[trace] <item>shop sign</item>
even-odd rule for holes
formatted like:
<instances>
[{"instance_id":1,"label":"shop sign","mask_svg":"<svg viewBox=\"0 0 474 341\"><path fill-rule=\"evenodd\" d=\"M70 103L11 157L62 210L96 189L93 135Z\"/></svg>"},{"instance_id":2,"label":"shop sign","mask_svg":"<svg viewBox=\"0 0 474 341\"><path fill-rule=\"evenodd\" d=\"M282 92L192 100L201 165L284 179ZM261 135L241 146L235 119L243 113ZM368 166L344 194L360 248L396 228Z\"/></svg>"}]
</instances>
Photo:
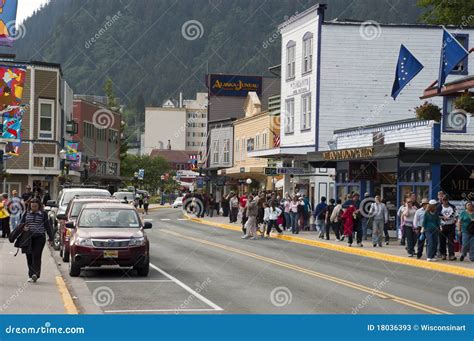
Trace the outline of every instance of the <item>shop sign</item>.
<instances>
[{"instance_id":1,"label":"shop sign","mask_svg":"<svg viewBox=\"0 0 474 341\"><path fill-rule=\"evenodd\" d=\"M311 85L310 77L309 77L301 79L297 80L296 80L290 83L291 92L290 92L289 96L294 96L300 94L305 93L310 91L310 83Z\"/></svg>"},{"instance_id":2,"label":"shop sign","mask_svg":"<svg viewBox=\"0 0 474 341\"><path fill-rule=\"evenodd\" d=\"M374 153L374 147L363 147L365 148L360 148L340 150L331 151L323 152L323 156L324 160L341 160L362 159L369 158L373 157Z\"/></svg>"},{"instance_id":3,"label":"shop sign","mask_svg":"<svg viewBox=\"0 0 474 341\"><path fill-rule=\"evenodd\" d=\"M465 165L461 166L452 166L446 165L441 167L441 189L446 192L450 200L467 200L474 201L474 167Z\"/></svg>"},{"instance_id":4,"label":"shop sign","mask_svg":"<svg viewBox=\"0 0 474 341\"><path fill-rule=\"evenodd\" d=\"M377 170L374 163L368 162L350 162L349 165L349 180L372 180L376 178Z\"/></svg>"},{"instance_id":5,"label":"shop sign","mask_svg":"<svg viewBox=\"0 0 474 341\"><path fill-rule=\"evenodd\" d=\"M209 77L209 90L211 95L216 96L231 96L246 97L249 92L256 92L259 97L262 91L262 77L256 76L223 75L215 74L211 74Z\"/></svg>"},{"instance_id":6,"label":"shop sign","mask_svg":"<svg viewBox=\"0 0 474 341\"><path fill-rule=\"evenodd\" d=\"M266 167L264 170L265 175L270 176L290 174L304 174L305 170L302 168L292 168L294 167L278 168Z\"/></svg>"}]
</instances>

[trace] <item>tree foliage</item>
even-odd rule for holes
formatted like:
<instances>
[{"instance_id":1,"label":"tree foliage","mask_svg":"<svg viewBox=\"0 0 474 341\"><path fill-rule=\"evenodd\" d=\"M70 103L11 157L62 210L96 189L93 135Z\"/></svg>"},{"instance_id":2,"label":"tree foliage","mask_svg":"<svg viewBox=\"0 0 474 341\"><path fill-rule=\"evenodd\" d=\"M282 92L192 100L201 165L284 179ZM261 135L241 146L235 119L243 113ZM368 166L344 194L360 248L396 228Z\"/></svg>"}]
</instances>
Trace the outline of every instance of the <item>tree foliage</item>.
<instances>
[{"instance_id":1,"label":"tree foliage","mask_svg":"<svg viewBox=\"0 0 474 341\"><path fill-rule=\"evenodd\" d=\"M144 178L142 182L140 182L141 187L153 193L155 193L163 184L161 176L170 171L169 165L165 159L161 157L151 157L147 155L142 156L132 155L126 155L121 165L121 173L122 177L129 178L128 182L130 185L134 185L134 173L140 169L144 169Z\"/></svg>"},{"instance_id":2,"label":"tree foliage","mask_svg":"<svg viewBox=\"0 0 474 341\"><path fill-rule=\"evenodd\" d=\"M446 25L458 25L463 27L470 26L474 26L474 1L470 0L419 0L418 3L419 6L426 9L422 16L422 20L427 23Z\"/></svg>"}]
</instances>

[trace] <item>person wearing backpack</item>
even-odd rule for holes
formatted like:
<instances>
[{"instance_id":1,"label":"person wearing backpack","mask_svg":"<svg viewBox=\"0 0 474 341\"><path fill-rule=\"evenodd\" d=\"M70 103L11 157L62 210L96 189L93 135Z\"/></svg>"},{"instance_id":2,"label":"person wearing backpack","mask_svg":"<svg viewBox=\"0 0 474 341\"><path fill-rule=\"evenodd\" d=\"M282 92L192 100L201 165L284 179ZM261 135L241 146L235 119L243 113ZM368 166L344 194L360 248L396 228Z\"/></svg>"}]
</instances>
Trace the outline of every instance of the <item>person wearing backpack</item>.
<instances>
[{"instance_id":1,"label":"person wearing backpack","mask_svg":"<svg viewBox=\"0 0 474 341\"><path fill-rule=\"evenodd\" d=\"M324 238L325 230L326 230L325 223L326 210L328 205L326 203L326 197L322 196L320 202L316 207L314 211L314 217L316 221L316 226L317 230L319 233L319 238Z\"/></svg>"},{"instance_id":2,"label":"person wearing backpack","mask_svg":"<svg viewBox=\"0 0 474 341\"><path fill-rule=\"evenodd\" d=\"M460 235L462 235L462 247L461 252L460 261L464 261L464 259L469 252L470 261L474 261L474 211L473 202L469 201L465 203L465 209L460 215L458 221L458 230Z\"/></svg>"},{"instance_id":3,"label":"person wearing backpack","mask_svg":"<svg viewBox=\"0 0 474 341\"><path fill-rule=\"evenodd\" d=\"M51 226L49 222L48 215L42 210L40 200L33 198L30 202L29 210L23 215L17 230L22 230L21 234L26 233L29 235L28 241L29 243L28 247L22 247L22 252L26 254L28 269L29 282L35 282L40 278L41 270L41 262L42 254L46 241L46 233L51 246L53 242L53 234Z\"/></svg>"}]
</instances>

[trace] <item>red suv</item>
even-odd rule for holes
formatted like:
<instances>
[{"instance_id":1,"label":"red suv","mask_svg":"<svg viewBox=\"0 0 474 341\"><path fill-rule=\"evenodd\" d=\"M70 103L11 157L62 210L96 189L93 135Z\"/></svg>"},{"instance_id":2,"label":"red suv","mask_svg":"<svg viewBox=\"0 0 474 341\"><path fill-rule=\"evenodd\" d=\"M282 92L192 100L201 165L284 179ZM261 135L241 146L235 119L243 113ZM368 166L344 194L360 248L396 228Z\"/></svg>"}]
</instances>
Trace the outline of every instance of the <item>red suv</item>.
<instances>
[{"instance_id":1,"label":"red suv","mask_svg":"<svg viewBox=\"0 0 474 341\"><path fill-rule=\"evenodd\" d=\"M69 262L70 248L69 242L73 230L66 227L65 223L69 221L71 222L75 222L82 208L85 203L92 203L109 202L118 203L121 202L111 197L97 197L93 196L89 197L77 196L68 203L66 210L64 214L58 214L57 219L59 223L59 244L60 256L64 262Z\"/></svg>"},{"instance_id":2,"label":"red suv","mask_svg":"<svg viewBox=\"0 0 474 341\"><path fill-rule=\"evenodd\" d=\"M73 277L79 276L82 268L91 266L116 265L123 267L133 267L137 272L139 276L147 276L149 271L149 242L144 230L153 227L150 222L143 223L136 209L130 205L119 203L88 203L83 206L76 221L66 223L66 227L74 229L70 242L70 251L69 274Z\"/></svg>"}]
</instances>

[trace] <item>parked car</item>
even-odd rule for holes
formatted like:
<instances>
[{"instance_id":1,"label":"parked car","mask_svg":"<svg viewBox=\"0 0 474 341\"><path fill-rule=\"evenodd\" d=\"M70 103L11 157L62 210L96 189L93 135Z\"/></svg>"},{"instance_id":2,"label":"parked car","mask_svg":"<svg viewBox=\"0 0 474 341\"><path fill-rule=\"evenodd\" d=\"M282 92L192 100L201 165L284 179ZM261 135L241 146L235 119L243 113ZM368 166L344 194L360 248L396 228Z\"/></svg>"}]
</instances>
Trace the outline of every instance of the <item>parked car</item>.
<instances>
[{"instance_id":1,"label":"parked car","mask_svg":"<svg viewBox=\"0 0 474 341\"><path fill-rule=\"evenodd\" d=\"M53 228L54 240L53 246L55 250L60 250L60 236L59 232L60 224L64 224L64 221L60 222L57 218L57 214L64 214L66 210L68 204L74 197L81 196L93 196L110 197L111 195L109 191L105 189L84 187L72 187L68 188L64 188L59 192L57 201L53 200L49 200L46 205L51 207L49 214Z\"/></svg>"},{"instance_id":2,"label":"parked car","mask_svg":"<svg viewBox=\"0 0 474 341\"><path fill-rule=\"evenodd\" d=\"M129 203L133 201L135 196L134 193L125 191L117 191L119 192L115 192L113 195L114 198L121 201L121 202L125 202L125 200Z\"/></svg>"},{"instance_id":3,"label":"parked car","mask_svg":"<svg viewBox=\"0 0 474 341\"><path fill-rule=\"evenodd\" d=\"M79 276L82 268L91 266L116 265L123 267L133 267L137 272L139 276L147 276L149 271L149 242L145 230L153 226L150 222L142 222L136 208L122 203L88 203L83 205L76 222L67 222L66 227L74 230L70 242L70 251L69 274L73 277Z\"/></svg>"},{"instance_id":4,"label":"parked car","mask_svg":"<svg viewBox=\"0 0 474 341\"><path fill-rule=\"evenodd\" d=\"M174 208L182 207L183 205L183 197L177 197L174 202L172 206Z\"/></svg>"},{"instance_id":5,"label":"parked car","mask_svg":"<svg viewBox=\"0 0 474 341\"><path fill-rule=\"evenodd\" d=\"M72 199L69 203L64 214L58 214L57 219L62 223L59 224L60 246L60 256L64 262L68 262L70 253L69 241L72 234L72 229L67 228L66 225L67 222L75 222L84 204L89 203L98 203L102 202L117 203L121 202L111 197L89 197L79 196Z\"/></svg>"}]
</instances>

